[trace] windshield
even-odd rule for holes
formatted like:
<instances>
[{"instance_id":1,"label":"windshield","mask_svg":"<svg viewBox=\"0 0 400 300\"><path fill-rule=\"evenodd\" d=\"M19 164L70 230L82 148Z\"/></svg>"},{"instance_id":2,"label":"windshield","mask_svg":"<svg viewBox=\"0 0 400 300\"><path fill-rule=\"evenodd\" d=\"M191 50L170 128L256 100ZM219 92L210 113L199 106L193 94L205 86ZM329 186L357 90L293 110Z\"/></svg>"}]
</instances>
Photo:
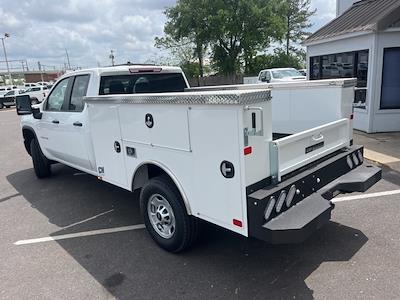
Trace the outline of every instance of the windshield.
<instances>
[{"instance_id":1,"label":"windshield","mask_svg":"<svg viewBox=\"0 0 400 300\"><path fill-rule=\"evenodd\" d=\"M286 69L284 70L280 70L272 71L272 73L273 77L278 79L282 78L291 77L303 76L300 72L294 69Z\"/></svg>"}]
</instances>

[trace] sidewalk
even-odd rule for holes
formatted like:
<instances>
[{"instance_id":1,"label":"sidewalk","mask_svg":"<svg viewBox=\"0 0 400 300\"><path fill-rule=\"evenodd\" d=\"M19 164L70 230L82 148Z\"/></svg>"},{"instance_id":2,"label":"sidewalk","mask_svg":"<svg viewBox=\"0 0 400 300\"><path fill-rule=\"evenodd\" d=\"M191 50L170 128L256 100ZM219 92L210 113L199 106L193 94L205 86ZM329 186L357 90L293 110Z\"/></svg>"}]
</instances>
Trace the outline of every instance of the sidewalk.
<instances>
[{"instance_id":1,"label":"sidewalk","mask_svg":"<svg viewBox=\"0 0 400 300\"><path fill-rule=\"evenodd\" d=\"M368 159L390 167L396 167L396 166L400 169L400 132L390 133L386 133L368 134L358 131L354 131L354 143L364 145L365 149L364 155Z\"/></svg>"}]
</instances>

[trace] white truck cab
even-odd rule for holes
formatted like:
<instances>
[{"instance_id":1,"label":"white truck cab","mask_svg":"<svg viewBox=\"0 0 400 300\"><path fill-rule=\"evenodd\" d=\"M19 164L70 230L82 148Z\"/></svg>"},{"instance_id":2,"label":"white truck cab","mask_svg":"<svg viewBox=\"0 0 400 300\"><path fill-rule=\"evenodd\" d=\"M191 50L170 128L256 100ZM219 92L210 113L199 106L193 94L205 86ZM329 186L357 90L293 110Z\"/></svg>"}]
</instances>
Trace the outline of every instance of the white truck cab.
<instances>
[{"instance_id":1,"label":"white truck cab","mask_svg":"<svg viewBox=\"0 0 400 300\"><path fill-rule=\"evenodd\" d=\"M31 155L37 178L50 177L52 163L62 163L95 176L101 180L131 191L140 189L140 207L146 227L155 242L168 251L179 252L189 247L196 238L199 218L245 236L255 237L271 243L290 243L303 241L313 232L329 221L333 205L329 200L340 193L365 191L381 178L381 169L363 164L363 147L352 145L352 103L354 95L354 80L324 81L286 86L248 85L191 89L181 69L176 67L129 65L72 72L59 79L44 102L32 108L29 95L17 97L17 113L23 115L21 123L26 150ZM289 95L302 92L308 107L312 101L323 110L328 104L329 110L321 121L321 114L303 111L289 112L292 101ZM288 116L273 119L273 113L279 111L287 111Z\"/></svg>"}]
</instances>

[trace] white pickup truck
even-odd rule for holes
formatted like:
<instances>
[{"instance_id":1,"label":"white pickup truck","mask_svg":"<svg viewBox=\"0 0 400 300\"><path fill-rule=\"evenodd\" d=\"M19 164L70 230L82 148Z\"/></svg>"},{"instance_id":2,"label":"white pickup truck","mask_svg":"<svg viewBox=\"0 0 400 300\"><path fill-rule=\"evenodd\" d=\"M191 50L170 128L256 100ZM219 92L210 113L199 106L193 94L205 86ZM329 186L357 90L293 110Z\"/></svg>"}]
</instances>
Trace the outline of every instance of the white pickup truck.
<instances>
[{"instance_id":1,"label":"white pickup truck","mask_svg":"<svg viewBox=\"0 0 400 300\"><path fill-rule=\"evenodd\" d=\"M32 104L38 104L44 101L49 92L49 88L47 86L43 85L37 85L39 86L34 86L27 89L24 93L30 96Z\"/></svg>"},{"instance_id":2,"label":"white pickup truck","mask_svg":"<svg viewBox=\"0 0 400 300\"><path fill-rule=\"evenodd\" d=\"M86 70L68 73L57 82L44 102L32 108L29 96L18 96L17 101L17 113L22 116L22 131L26 150L31 156L37 177L42 178L51 176L51 164L59 162L95 176L100 179L130 191L140 189L140 206L146 227L154 240L163 248L172 252L179 252L189 247L196 238L199 218L247 237L254 237L274 244L301 242L330 219L333 205L329 200L340 193L363 192L381 179L381 169L363 163L363 147L352 145L352 103L354 96L354 80L321 81L271 86L256 85L191 89L180 68L139 66L130 65ZM288 115L274 118L275 110ZM299 109L291 112L291 105Z\"/></svg>"}]
</instances>

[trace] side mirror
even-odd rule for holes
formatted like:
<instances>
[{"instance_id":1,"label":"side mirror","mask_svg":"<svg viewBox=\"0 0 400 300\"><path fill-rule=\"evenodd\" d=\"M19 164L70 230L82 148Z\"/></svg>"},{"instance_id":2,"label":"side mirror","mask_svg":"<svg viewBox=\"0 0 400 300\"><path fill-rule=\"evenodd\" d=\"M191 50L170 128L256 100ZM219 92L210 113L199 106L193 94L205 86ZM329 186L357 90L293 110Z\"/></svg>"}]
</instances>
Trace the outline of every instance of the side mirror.
<instances>
[{"instance_id":1,"label":"side mirror","mask_svg":"<svg viewBox=\"0 0 400 300\"><path fill-rule=\"evenodd\" d=\"M33 114L34 119L41 119L42 117L42 113L41 113L39 108L32 108L30 96L28 95L21 95L16 97L16 106L17 114L20 115L26 115Z\"/></svg>"},{"instance_id":2,"label":"side mirror","mask_svg":"<svg viewBox=\"0 0 400 300\"><path fill-rule=\"evenodd\" d=\"M16 106L17 114L20 115L28 115L33 113L31 104L31 100L29 95L21 95L16 97Z\"/></svg>"},{"instance_id":3,"label":"side mirror","mask_svg":"<svg viewBox=\"0 0 400 300\"><path fill-rule=\"evenodd\" d=\"M261 79L262 82L266 82L267 80L266 76L262 76Z\"/></svg>"}]
</instances>

